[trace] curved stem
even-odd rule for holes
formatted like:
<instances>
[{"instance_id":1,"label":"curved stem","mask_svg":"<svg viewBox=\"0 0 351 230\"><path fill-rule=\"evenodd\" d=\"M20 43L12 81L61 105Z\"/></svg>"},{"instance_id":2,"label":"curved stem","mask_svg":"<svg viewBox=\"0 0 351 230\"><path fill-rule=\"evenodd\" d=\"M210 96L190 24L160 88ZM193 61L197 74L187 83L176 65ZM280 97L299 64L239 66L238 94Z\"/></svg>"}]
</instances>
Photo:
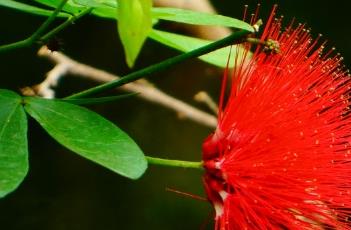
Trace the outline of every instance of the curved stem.
<instances>
[{"instance_id":1,"label":"curved stem","mask_svg":"<svg viewBox=\"0 0 351 230\"><path fill-rule=\"evenodd\" d=\"M189 168L200 169L202 170L203 168L203 163L202 161L198 162L188 161L174 160L158 158L154 157L146 156L146 158L149 164L159 165L169 167Z\"/></svg>"},{"instance_id":2,"label":"curved stem","mask_svg":"<svg viewBox=\"0 0 351 230\"><path fill-rule=\"evenodd\" d=\"M89 96L120 86L139 79L156 72L163 70L188 59L200 56L218 49L232 44L236 42L242 41L242 39L252 32L248 31L242 30L237 32L236 32L227 37L204 46L189 52L185 53L179 55L165 60L159 63L150 66L127 75L117 80L106 83L86 90L72 95L65 98L68 99L79 98Z\"/></svg>"}]
</instances>

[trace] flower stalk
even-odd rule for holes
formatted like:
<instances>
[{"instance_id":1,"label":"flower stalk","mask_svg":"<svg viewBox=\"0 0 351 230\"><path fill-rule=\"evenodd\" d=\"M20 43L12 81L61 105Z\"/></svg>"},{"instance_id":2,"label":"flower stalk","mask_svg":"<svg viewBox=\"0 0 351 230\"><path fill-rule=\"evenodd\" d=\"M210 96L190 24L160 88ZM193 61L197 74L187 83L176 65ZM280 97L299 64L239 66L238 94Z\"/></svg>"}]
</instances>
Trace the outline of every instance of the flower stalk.
<instances>
[{"instance_id":1,"label":"flower stalk","mask_svg":"<svg viewBox=\"0 0 351 230\"><path fill-rule=\"evenodd\" d=\"M188 168L198 169L202 170L203 168L203 163L202 161L198 162L189 161L175 160L159 158L154 157L146 156L146 158L149 164L158 165L169 167Z\"/></svg>"}]
</instances>

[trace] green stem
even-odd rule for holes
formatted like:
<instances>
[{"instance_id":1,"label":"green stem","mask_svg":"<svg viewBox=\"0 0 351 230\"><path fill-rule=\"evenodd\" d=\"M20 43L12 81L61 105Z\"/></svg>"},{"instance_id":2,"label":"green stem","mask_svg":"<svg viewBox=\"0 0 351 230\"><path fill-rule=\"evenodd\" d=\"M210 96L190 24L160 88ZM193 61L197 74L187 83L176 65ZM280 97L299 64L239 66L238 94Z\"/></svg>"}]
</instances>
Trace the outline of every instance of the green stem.
<instances>
[{"instance_id":1,"label":"green stem","mask_svg":"<svg viewBox=\"0 0 351 230\"><path fill-rule=\"evenodd\" d=\"M33 33L29 39L31 42L32 45L44 32L55 19L56 17L62 9L67 2L69 0L62 0L58 6L46 21Z\"/></svg>"},{"instance_id":2,"label":"green stem","mask_svg":"<svg viewBox=\"0 0 351 230\"><path fill-rule=\"evenodd\" d=\"M60 4L59 5L45 22L29 37L23 40L16 42L0 46L0 53L3 52L10 51L14 49L24 48L27 47L32 46L35 42L39 41L46 42L53 36L83 16L91 12L92 8L83 11L78 14L68 18L66 21L44 35L42 35L54 20L59 13L62 9L68 0L62 0Z\"/></svg>"},{"instance_id":3,"label":"green stem","mask_svg":"<svg viewBox=\"0 0 351 230\"><path fill-rule=\"evenodd\" d=\"M3 52L9 51L15 49L22 48L30 46L31 43L29 39L28 38L23 40L16 42L0 46L0 53Z\"/></svg>"},{"instance_id":4,"label":"green stem","mask_svg":"<svg viewBox=\"0 0 351 230\"><path fill-rule=\"evenodd\" d=\"M46 42L56 34L58 33L70 25L74 23L74 22L87 14L88 14L94 9L92 8L87 8L87 9L82 11L78 14L70 17L63 23L58 26L47 33L40 38L39 40L43 42Z\"/></svg>"},{"instance_id":5,"label":"green stem","mask_svg":"<svg viewBox=\"0 0 351 230\"><path fill-rule=\"evenodd\" d=\"M139 79L145 76L165 69L171 66L179 63L191 58L197 57L213 51L218 49L232 44L239 41L252 32L242 30L232 34L229 36L217 41L189 52L181 54L172 58L167 59L161 62L142 69L129 74L119 79L97 86L75 94L65 97L71 99L84 97L99 93L108 90L125 84Z\"/></svg>"},{"instance_id":6,"label":"green stem","mask_svg":"<svg viewBox=\"0 0 351 230\"><path fill-rule=\"evenodd\" d=\"M174 160L158 158L147 156L146 157L146 158L149 164L160 165L168 167L175 167L186 168L203 169L203 162L196 162L188 161Z\"/></svg>"},{"instance_id":7,"label":"green stem","mask_svg":"<svg viewBox=\"0 0 351 230\"><path fill-rule=\"evenodd\" d=\"M258 38L252 38L248 37L250 38L246 38L246 42L248 42L255 45L263 45L266 43Z\"/></svg>"}]
</instances>

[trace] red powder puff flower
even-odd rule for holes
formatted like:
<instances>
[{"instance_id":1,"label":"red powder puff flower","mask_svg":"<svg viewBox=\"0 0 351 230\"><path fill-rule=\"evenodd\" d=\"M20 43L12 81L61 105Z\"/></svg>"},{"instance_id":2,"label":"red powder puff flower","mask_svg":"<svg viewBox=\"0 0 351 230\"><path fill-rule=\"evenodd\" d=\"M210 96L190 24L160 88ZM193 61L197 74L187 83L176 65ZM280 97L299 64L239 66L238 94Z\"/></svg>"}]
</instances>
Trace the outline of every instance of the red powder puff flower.
<instances>
[{"instance_id":1,"label":"red powder puff flower","mask_svg":"<svg viewBox=\"0 0 351 230\"><path fill-rule=\"evenodd\" d=\"M226 230L287 229L291 230L312 229L351 229L347 222L351 212L351 120L349 111L351 82L349 73L342 68L340 57L322 53L323 46L317 46L317 41L312 40L308 31L301 24L294 28L292 24L282 32L281 19L274 19L274 8L260 41L271 41L270 45L259 45L252 56L241 61L237 60L231 87L231 91L225 106L220 109L217 130L205 140L203 147L203 158L206 171L204 182L208 198L214 207L216 214L215 230ZM279 43L279 50L268 47L273 44L276 48ZM249 44L243 44L246 50L250 49ZM223 101L224 90L223 88L221 105Z\"/></svg>"}]
</instances>

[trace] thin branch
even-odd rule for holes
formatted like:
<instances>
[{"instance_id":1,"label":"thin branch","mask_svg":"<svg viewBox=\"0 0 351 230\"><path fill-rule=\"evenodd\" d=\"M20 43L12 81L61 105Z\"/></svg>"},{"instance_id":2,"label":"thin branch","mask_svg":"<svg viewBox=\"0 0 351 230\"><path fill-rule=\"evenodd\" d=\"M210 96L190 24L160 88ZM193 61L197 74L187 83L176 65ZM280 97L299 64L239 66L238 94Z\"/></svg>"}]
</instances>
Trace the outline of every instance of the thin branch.
<instances>
[{"instance_id":1,"label":"thin branch","mask_svg":"<svg viewBox=\"0 0 351 230\"><path fill-rule=\"evenodd\" d=\"M58 79L68 74L82 77L101 83L113 81L120 78L120 77L104 71L80 63L59 52L52 52L45 47L42 47L38 53L39 56L47 58L57 65L47 74L47 78L40 84L36 86L38 94L43 96L50 97L54 96L51 87L57 84ZM160 105L171 110L175 111L183 117L209 127L214 128L216 127L217 121L216 117L191 106L190 105L171 96L154 87L145 80L140 80L135 82L129 83L119 87L119 89L130 92L139 92L137 96L143 99Z\"/></svg>"},{"instance_id":2,"label":"thin branch","mask_svg":"<svg viewBox=\"0 0 351 230\"><path fill-rule=\"evenodd\" d=\"M189 52L181 54L163 61L134 72L124 76L120 79L105 83L80 92L74 94L65 98L78 98L90 96L126 84L145 77L147 75L157 72L161 71L191 58L198 57L211 52L218 49L231 45L234 43L239 43L243 41L252 31L240 30L224 38L213 42L209 44L193 50Z\"/></svg>"}]
</instances>

